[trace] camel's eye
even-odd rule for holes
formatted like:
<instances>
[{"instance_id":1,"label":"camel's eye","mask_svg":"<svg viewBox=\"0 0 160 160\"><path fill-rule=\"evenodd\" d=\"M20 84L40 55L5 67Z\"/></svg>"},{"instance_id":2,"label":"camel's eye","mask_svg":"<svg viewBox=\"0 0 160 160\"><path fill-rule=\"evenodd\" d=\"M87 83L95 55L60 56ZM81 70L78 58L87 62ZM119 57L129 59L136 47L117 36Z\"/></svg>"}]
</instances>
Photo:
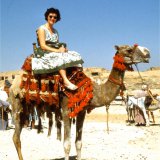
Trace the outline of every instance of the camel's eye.
<instances>
[{"instance_id":1,"label":"camel's eye","mask_svg":"<svg viewBox=\"0 0 160 160\"><path fill-rule=\"evenodd\" d=\"M128 51L127 49L128 53L132 53L132 49L128 49Z\"/></svg>"}]
</instances>

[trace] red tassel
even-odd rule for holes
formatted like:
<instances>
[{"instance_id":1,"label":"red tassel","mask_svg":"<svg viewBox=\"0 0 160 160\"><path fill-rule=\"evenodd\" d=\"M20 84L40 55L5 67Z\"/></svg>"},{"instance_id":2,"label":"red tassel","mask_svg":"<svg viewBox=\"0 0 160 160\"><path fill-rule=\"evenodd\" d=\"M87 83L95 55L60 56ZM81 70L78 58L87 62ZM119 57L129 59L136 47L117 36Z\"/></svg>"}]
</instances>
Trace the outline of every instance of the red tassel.
<instances>
[{"instance_id":1,"label":"red tassel","mask_svg":"<svg viewBox=\"0 0 160 160\"><path fill-rule=\"evenodd\" d=\"M77 115L73 112L72 112L67 115L71 118L73 118Z\"/></svg>"},{"instance_id":2,"label":"red tassel","mask_svg":"<svg viewBox=\"0 0 160 160\"><path fill-rule=\"evenodd\" d=\"M49 105L53 105L52 104L53 99L52 101L52 95L53 94L49 93Z\"/></svg>"},{"instance_id":3,"label":"red tassel","mask_svg":"<svg viewBox=\"0 0 160 160\"><path fill-rule=\"evenodd\" d=\"M114 58L114 62L113 67L118 69L122 71L123 71L127 68L126 67L124 64L124 58L118 55L114 56L113 60Z\"/></svg>"},{"instance_id":4,"label":"red tassel","mask_svg":"<svg viewBox=\"0 0 160 160\"><path fill-rule=\"evenodd\" d=\"M29 85L30 89L31 90L33 91L38 89L38 86L36 82L31 82L30 87Z\"/></svg>"},{"instance_id":5,"label":"red tassel","mask_svg":"<svg viewBox=\"0 0 160 160\"><path fill-rule=\"evenodd\" d=\"M42 82L41 85L41 91L43 92L47 91L47 84L44 83L46 82Z\"/></svg>"},{"instance_id":6,"label":"red tassel","mask_svg":"<svg viewBox=\"0 0 160 160\"><path fill-rule=\"evenodd\" d=\"M30 100L29 91L27 91L25 97L27 103L29 104Z\"/></svg>"}]
</instances>

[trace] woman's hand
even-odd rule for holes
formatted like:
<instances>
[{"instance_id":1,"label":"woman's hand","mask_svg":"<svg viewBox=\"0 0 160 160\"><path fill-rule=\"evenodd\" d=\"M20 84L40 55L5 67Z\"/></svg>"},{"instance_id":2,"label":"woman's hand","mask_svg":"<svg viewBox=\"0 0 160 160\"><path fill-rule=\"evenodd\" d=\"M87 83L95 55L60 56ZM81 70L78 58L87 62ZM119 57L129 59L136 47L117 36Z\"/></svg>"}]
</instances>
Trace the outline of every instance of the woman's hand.
<instances>
[{"instance_id":1,"label":"woman's hand","mask_svg":"<svg viewBox=\"0 0 160 160\"><path fill-rule=\"evenodd\" d=\"M58 51L61 52L67 52L69 50L63 47L65 46L63 46L59 48Z\"/></svg>"}]
</instances>

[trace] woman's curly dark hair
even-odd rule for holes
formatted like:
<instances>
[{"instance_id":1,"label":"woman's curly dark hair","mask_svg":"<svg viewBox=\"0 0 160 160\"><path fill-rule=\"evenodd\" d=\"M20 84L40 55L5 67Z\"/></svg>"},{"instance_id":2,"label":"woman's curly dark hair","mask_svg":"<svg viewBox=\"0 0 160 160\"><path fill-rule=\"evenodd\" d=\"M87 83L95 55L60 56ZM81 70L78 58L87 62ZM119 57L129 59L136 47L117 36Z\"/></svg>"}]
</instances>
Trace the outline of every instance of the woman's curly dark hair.
<instances>
[{"instance_id":1,"label":"woman's curly dark hair","mask_svg":"<svg viewBox=\"0 0 160 160\"><path fill-rule=\"evenodd\" d=\"M53 13L57 15L57 19L56 22L60 21L61 17L59 10L54 8L51 8L47 9L47 10L44 15L45 17L46 22L48 19L48 15L51 13Z\"/></svg>"}]
</instances>

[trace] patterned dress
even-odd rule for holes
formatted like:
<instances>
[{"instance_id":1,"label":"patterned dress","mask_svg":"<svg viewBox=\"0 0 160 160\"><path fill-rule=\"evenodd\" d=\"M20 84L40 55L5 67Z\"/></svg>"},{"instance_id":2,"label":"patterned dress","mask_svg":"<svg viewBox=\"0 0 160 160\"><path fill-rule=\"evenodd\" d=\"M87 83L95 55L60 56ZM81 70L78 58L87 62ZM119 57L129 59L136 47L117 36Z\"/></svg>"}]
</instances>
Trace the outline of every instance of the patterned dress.
<instances>
[{"instance_id":1,"label":"patterned dress","mask_svg":"<svg viewBox=\"0 0 160 160\"><path fill-rule=\"evenodd\" d=\"M52 52L47 53L49 52L44 53L44 56L40 57L41 58L36 57L32 58L32 70L34 74L52 73L53 72L70 67L77 66L81 67L83 63L83 61L79 53L78 53L74 51L69 51L67 52L62 53ZM54 34L51 34L47 28L44 25L40 26L40 27L44 29L45 33L46 41L54 42L58 42L59 40L59 38L57 30L54 29Z\"/></svg>"}]
</instances>

